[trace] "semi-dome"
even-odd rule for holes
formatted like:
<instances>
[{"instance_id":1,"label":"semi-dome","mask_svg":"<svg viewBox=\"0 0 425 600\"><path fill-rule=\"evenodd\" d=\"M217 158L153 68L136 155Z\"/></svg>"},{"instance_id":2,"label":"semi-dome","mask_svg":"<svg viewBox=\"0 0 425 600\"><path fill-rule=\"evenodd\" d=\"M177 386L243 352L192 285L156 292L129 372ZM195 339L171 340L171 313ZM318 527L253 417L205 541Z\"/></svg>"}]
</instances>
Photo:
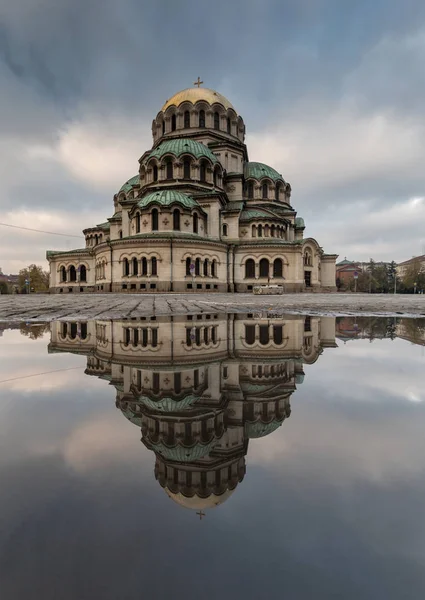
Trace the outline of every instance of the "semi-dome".
<instances>
[{"instance_id":1,"label":"semi-dome","mask_svg":"<svg viewBox=\"0 0 425 600\"><path fill-rule=\"evenodd\" d=\"M202 498L196 495L190 497L184 496L181 492L174 493L167 488L164 489L169 498L181 506L193 510L202 510L214 508L227 500L233 493L235 489L228 489L223 494L219 495L212 494L206 498Z\"/></svg>"},{"instance_id":2,"label":"semi-dome","mask_svg":"<svg viewBox=\"0 0 425 600\"><path fill-rule=\"evenodd\" d=\"M199 204L193 199L187 195L172 189L168 189L151 193L145 196L138 202L137 206L141 208L147 208L150 204L155 203L164 206L170 206L174 204L179 204L185 208L189 209L200 208Z\"/></svg>"},{"instance_id":3,"label":"semi-dome","mask_svg":"<svg viewBox=\"0 0 425 600\"><path fill-rule=\"evenodd\" d=\"M188 153L198 159L204 157L209 159L214 164L218 162L217 158L207 146L201 143L191 139L184 138L182 139L173 139L164 141L155 148L149 155L147 159L155 158L160 159L167 154L172 154L177 157Z\"/></svg>"},{"instance_id":4,"label":"semi-dome","mask_svg":"<svg viewBox=\"0 0 425 600\"><path fill-rule=\"evenodd\" d=\"M157 443L152 443L152 448L155 452L159 453L162 458L178 462L190 462L198 460L208 455L213 448L217 443L217 439L213 438L209 443L205 444L197 443L190 447L186 447L179 444L175 446L169 447L161 442Z\"/></svg>"},{"instance_id":5,"label":"semi-dome","mask_svg":"<svg viewBox=\"0 0 425 600\"><path fill-rule=\"evenodd\" d=\"M135 176L131 178L122 185L118 193L125 192L125 193L129 192L132 188L134 186L138 185L139 183L139 175L135 175Z\"/></svg>"},{"instance_id":6,"label":"semi-dome","mask_svg":"<svg viewBox=\"0 0 425 600\"><path fill-rule=\"evenodd\" d=\"M211 105L218 103L224 106L225 109L231 109L235 110L233 106L228 99L214 90L208 88L196 87L188 88L178 92L165 102L162 108L163 113L169 106L178 106L184 102L190 102L193 104L200 101L204 101Z\"/></svg>"},{"instance_id":7,"label":"semi-dome","mask_svg":"<svg viewBox=\"0 0 425 600\"><path fill-rule=\"evenodd\" d=\"M257 162L247 162L244 166L244 175L246 179L253 178L259 180L265 177L267 177L274 181L280 180L284 181L283 177L276 170L269 166L265 164Z\"/></svg>"},{"instance_id":8,"label":"semi-dome","mask_svg":"<svg viewBox=\"0 0 425 600\"><path fill-rule=\"evenodd\" d=\"M268 435L273 432L281 426L283 421L274 420L269 423L264 423L260 421L252 423L245 423L245 432L248 438L252 439L264 437Z\"/></svg>"}]
</instances>

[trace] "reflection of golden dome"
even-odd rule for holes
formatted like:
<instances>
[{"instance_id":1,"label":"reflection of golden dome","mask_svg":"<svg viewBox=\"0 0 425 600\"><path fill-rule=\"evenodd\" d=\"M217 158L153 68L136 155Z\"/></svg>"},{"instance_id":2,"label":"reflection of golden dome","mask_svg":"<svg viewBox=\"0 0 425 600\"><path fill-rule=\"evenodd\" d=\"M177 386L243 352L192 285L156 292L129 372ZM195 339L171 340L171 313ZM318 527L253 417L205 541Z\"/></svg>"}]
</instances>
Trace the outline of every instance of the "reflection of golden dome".
<instances>
[{"instance_id":1,"label":"reflection of golden dome","mask_svg":"<svg viewBox=\"0 0 425 600\"><path fill-rule=\"evenodd\" d=\"M188 88L177 93L168 100L166 101L161 110L165 111L168 107L173 105L178 106L187 100L193 104L201 100L205 101L211 105L215 103L220 103L227 109L231 108L231 109L235 110L232 104L222 95L211 89L194 87L192 88Z\"/></svg>"},{"instance_id":2,"label":"reflection of golden dome","mask_svg":"<svg viewBox=\"0 0 425 600\"><path fill-rule=\"evenodd\" d=\"M167 495L176 503L183 507L194 510L202 510L214 508L224 502L233 494L234 490L229 489L220 495L211 494L208 498L202 498L198 496L188 497L185 496L179 492L175 493L171 492L168 488L164 488Z\"/></svg>"}]
</instances>

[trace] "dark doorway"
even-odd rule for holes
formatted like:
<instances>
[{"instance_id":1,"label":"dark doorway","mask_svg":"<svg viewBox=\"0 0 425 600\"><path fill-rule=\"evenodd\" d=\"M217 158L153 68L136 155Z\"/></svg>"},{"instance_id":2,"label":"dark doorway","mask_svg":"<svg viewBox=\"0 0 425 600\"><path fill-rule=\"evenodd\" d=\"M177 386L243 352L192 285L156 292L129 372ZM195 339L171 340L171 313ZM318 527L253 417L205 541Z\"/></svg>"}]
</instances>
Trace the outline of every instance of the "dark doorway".
<instances>
[{"instance_id":1,"label":"dark doorway","mask_svg":"<svg viewBox=\"0 0 425 600\"><path fill-rule=\"evenodd\" d=\"M305 271L304 274L304 278L306 287L311 287L311 271Z\"/></svg>"}]
</instances>

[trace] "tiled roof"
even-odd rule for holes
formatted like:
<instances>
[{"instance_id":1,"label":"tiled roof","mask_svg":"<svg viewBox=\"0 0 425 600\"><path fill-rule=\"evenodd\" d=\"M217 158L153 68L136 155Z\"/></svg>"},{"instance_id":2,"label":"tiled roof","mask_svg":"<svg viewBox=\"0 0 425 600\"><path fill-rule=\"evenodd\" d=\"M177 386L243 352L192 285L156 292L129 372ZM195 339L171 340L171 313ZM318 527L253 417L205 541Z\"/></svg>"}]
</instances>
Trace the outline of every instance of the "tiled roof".
<instances>
[{"instance_id":1,"label":"tiled roof","mask_svg":"<svg viewBox=\"0 0 425 600\"><path fill-rule=\"evenodd\" d=\"M264 177L268 177L274 181L280 180L284 181L283 176L271 167L265 164L256 162L247 162L244 166L244 175L246 179L253 178L259 180Z\"/></svg>"},{"instance_id":2,"label":"tiled roof","mask_svg":"<svg viewBox=\"0 0 425 600\"><path fill-rule=\"evenodd\" d=\"M129 192L132 188L133 186L137 186L139 183L139 175L136 175L123 184L118 193L125 192L125 193Z\"/></svg>"},{"instance_id":3,"label":"tiled roof","mask_svg":"<svg viewBox=\"0 0 425 600\"><path fill-rule=\"evenodd\" d=\"M149 154L148 159L155 157L159 159L165 155L170 153L177 157L187 153L197 158L205 157L211 160L214 164L218 162L217 158L206 145L191 139L185 138L180 139L173 139L164 141L160 144Z\"/></svg>"},{"instance_id":4,"label":"tiled roof","mask_svg":"<svg viewBox=\"0 0 425 600\"><path fill-rule=\"evenodd\" d=\"M158 204L161 206L170 206L174 204L179 204L184 207L190 209L196 208L200 209L199 204L189 196L175 190L168 189L148 194L141 199L140 199L137 205L141 208L145 208L154 203Z\"/></svg>"}]
</instances>

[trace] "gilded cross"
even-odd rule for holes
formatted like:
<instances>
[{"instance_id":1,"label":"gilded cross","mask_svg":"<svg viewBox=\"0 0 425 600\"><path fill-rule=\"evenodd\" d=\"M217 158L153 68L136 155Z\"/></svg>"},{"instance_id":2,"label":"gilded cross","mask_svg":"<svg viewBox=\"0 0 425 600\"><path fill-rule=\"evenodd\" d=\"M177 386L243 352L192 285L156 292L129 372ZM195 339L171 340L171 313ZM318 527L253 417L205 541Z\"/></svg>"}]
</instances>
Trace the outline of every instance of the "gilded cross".
<instances>
[{"instance_id":1,"label":"gilded cross","mask_svg":"<svg viewBox=\"0 0 425 600\"><path fill-rule=\"evenodd\" d=\"M198 86L198 89L204 82L200 80L200 79L199 75L197 81L193 82L195 83L193 84Z\"/></svg>"},{"instance_id":2,"label":"gilded cross","mask_svg":"<svg viewBox=\"0 0 425 600\"><path fill-rule=\"evenodd\" d=\"M201 510L200 511L196 513L200 518L201 521L203 517L207 515Z\"/></svg>"}]
</instances>

